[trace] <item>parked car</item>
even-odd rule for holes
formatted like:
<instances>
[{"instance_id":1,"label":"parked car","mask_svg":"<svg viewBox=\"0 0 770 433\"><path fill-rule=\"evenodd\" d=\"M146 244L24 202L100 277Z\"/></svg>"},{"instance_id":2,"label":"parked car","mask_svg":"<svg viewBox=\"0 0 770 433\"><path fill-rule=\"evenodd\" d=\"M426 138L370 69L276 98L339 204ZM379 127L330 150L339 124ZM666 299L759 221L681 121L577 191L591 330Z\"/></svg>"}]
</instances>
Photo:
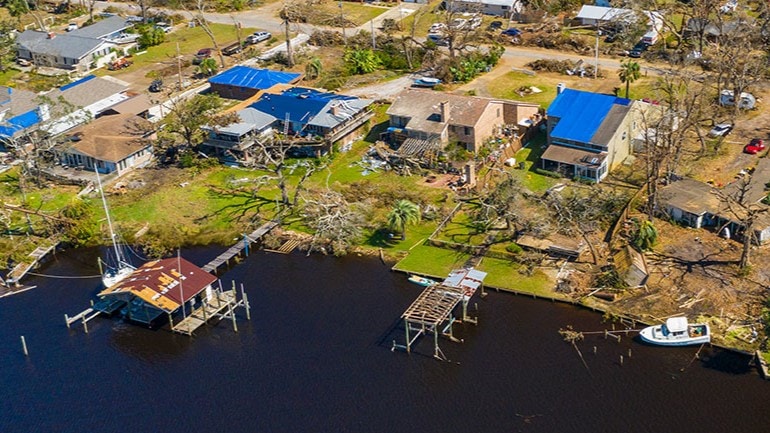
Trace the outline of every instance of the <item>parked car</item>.
<instances>
[{"instance_id":1,"label":"parked car","mask_svg":"<svg viewBox=\"0 0 770 433\"><path fill-rule=\"evenodd\" d=\"M72 22L71 24L70 22L66 28L66 31L69 32L79 29L77 23Z\"/></svg>"},{"instance_id":2,"label":"parked car","mask_svg":"<svg viewBox=\"0 0 770 433\"><path fill-rule=\"evenodd\" d=\"M520 36L522 33L522 31L516 28L508 28L501 33L502 35L511 36Z\"/></svg>"},{"instance_id":3,"label":"parked car","mask_svg":"<svg viewBox=\"0 0 770 433\"><path fill-rule=\"evenodd\" d=\"M723 137L729 134L733 128L733 125L730 123L721 123L716 125L709 131L708 135L711 137Z\"/></svg>"},{"instance_id":4,"label":"parked car","mask_svg":"<svg viewBox=\"0 0 770 433\"><path fill-rule=\"evenodd\" d=\"M427 39L430 41L434 42L436 45L440 46L444 46L448 45L448 40L441 34L436 34L432 33L427 35Z\"/></svg>"},{"instance_id":5,"label":"parked car","mask_svg":"<svg viewBox=\"0 0 770 433\"><path fill-rule=\"evenodd\" d=\"M209 58L210 58L213 52L213 48L203 48L198 51L195 55L195 56L193 60L193 64L200 64L204 59Z\"/></svg>"},{"instance_id":6,"label":"parked car","mask_svg":"<svg viewBox=\"0 0 770 433\"><path fill-rule=\"evenodd\" d=\"M749 144L744 147L743 151L748 154L756 154L766 149L762 139L756 138L751 140Z\"/></svg>"},{"instance_id":7,"label":"parked car","mask_svg":"<svg viewBox=\"0 0 770 433\"><path fill-rule=\"evenodd\" d=\"M143 18L140 16L135 16L131 15L126 17L126 22L133 23L138 23L143 22Z\"/></svg>"},{"instance_id":8,"label":"parked car","mask_svg":"<svg viewBox=\"0 0 770 433\"><path fill-rule=\"evenodd\" d=\"M482 18L479 16L475 16L469 20L468 23L468 27L471 29L475 29L479 27L482 23Z\"/></svg>"},{"instance_id":9,"label":"parked car","mask_svg":"<svg viewBox=\"0 0 770 433\"><path fill-rule=\"evenodd\" d=\"M32 62L29 60L21 58L17 58L16 61L16 63L20 66L25 67L32 66Z\"/></svg>"},{"instance_id":10,"label":"parked car","mask_svg":"<svg viewBox=\"0 0 770 433\"><path fill-rule=\"evenodd\" d=\"M162 30L166 33L172 32L173 28L170 24L160 21L162 22L159 22L155 23L154 27Z\"/></svg>"},{"instance_id":11,"label":"parked car","mask_svg":"<svg viewBox=\"0 0 770 433\"><path fill-rule=\"evenodd\" d=\"M163 81L159 79L155 79L150 85L148 89L151 92L156 93L161 91L163 87Z\"/></svg>"},{"instance_id":12,"label":"parked car","mask_svg":"<svg viewBox=\"0 0 770 433\"><path fill-rule=\"evenodd\" d=\"M239 53L243 50L243 46L237 42L236 42L222 49L222 54L229 56ZM244 42L245 45L248 42Z\"/></svg>"},{"instance_id":13,"label":"parked car","mask_svg":"<svg viewBox=\"0 0 770 433\"><path fill-rule=\"evenodd\" d=\"M447 27L446 24L442 23L433 23L429 29L428 33L432 34L439 33L443 32Z\"/></svg>"},{"instance_id":14,"label":"parked car","mask_svg":"<svg viewBox=\"0 0 770 433\"><path fill-rule=\"evenodd\" d=\"M640 41L629 51L628 56L634 58L640 58L644 52L648 49L649 45L645 43Z\"/></svg>"},{"instance_id":15,"label":"parked car","mask_svg":"<svg viewBox=\"0 0 770 433\"><path fill-rule=\"evenodd\" d=\"M501 29L503 25L503 22L501 21L493 21L489 24L488 29L488 30L493 31Z\"/></svg>"},{"instance_id":16,"label":"parked car","mask_svg":"<svg viewBox=\"0 0 770 433\"><path fill-rule=\"evenodd\" d=\"M256 32L246 38L246 43L251 44L256 44L260 42L268 40L272 37L271 33L262 31L258 32Z\"/></svg>"}]
</instances>

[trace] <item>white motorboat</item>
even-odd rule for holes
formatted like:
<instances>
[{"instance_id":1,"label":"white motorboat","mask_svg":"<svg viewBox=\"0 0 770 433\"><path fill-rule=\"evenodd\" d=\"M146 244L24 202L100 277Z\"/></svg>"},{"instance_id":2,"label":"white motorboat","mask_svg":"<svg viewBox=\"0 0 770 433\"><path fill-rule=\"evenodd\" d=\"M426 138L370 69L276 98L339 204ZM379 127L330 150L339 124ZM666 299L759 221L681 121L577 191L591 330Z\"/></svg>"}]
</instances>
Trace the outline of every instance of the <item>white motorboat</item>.
<instances>
[{"instance_id":1,"label":"white motorboat","mask_svg":"<svg viewBox=\"0 0 770 433\"><path fill-rule=\"evenodd\" d=\"M643 341L651 344L669 346L675 346L698 345L710 342L710 330L708 324L702 323L690 324L686 317L674 317L666 320L666 324L652 326L645 328L640 331L640 336Z\"/></svg>"}]
</instances>

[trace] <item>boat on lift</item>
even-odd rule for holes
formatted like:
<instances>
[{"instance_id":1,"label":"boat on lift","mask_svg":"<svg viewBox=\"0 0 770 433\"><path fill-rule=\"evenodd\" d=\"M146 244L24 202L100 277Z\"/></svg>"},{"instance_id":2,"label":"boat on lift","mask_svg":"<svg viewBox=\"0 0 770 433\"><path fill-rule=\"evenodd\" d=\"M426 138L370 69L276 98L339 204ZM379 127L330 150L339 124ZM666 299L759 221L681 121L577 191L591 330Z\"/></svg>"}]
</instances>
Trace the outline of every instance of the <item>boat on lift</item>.
<instances>
[{"instance_id":1,"label":"boat on lift","mask_svg":"<svg viewBox=\"0 0 770 433\"><path fill-rule=\"evenodd\" d=\"M419 276L415 275L412 275L407 279L411 282L424 287L428 287L434 284L438 283L434 280Z\"/></svg>"},{"instance_id":2,"label":"boat on lift","mask_svg":"<svg viewBox=\"0 0 770 433\"><path fill-rule=\"evenodd\" d=\"M709 325L705 323L700 323L690 324L686 317L674 317L666 320L664 324L647 327L640 331L640 336L643 341L654 345L671 346L676 346L697 345L709 343L711 337Z\"/></svg>"}]
</instances>

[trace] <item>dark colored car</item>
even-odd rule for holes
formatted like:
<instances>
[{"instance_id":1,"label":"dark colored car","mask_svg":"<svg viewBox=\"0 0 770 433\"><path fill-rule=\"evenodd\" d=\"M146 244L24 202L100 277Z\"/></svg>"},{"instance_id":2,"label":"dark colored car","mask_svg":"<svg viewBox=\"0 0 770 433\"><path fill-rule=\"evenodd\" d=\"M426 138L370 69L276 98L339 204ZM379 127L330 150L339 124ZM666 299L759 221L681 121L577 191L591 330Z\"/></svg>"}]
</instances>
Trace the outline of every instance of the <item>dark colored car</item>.
<instances>
[{"instance_id":1,"label":"dark colored car","mask_svg":"<svg viewBox=\"0 0 770 433\"><path fill-rule=\"evenodd\" d=\"M642 42L638 42L629 52L628 56L634 58L640 58L644 52L648 49L649 46L646 43Z\"/></svg>"},{"instance_id":2,"label":"dark colored car","mask_svg":"<svg viewBox=\"0 0 770 433\"><path fill-rule=\"evenodd\" d=\"M522 31L518 29L514 28L509 28L500 33L507 36L520 36L522 33Z\"/></svg>"},{"instance_id":3,"label":"dark colored car","mask_svg":"<svg viewBox=\"0 0 770 433\"><path fill-rule=\"evenodd\" d=\"M200 64L204 59L209 58L210 58L213 52L213 48L204 48L199 50L196 54L194 59L193 60L193 64Z\"/></svg>"},{"instance_id":4,"label":"dark colored car","mask_svg":"<svg viewBox=\"0 0 770 433\"><path fill-rule=\"evenodd\" d=\"M163 81L159 79L156 79L150 84L149 89L150 92L156 93L161 91L163 86Z\"/></svg>"},{"instance_id":5,"label":"dark colored car","mask_svg":"<svg viewBox=\"0 0 770 433\"><path fill-rule=\"evenodd\" d=\"M750 143L744 147L744 152L748 154L756 154L766 149L762 139L754 138L756 139L752 139Z\"/></svg>"}]
</instances>

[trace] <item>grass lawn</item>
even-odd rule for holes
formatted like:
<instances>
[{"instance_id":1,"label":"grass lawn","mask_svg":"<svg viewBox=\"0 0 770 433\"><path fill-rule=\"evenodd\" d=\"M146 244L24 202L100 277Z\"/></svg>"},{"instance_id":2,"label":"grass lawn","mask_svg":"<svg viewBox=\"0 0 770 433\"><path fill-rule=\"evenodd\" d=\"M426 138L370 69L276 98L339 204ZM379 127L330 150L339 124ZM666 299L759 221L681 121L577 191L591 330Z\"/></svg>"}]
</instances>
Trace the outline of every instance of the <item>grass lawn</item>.
<instances>
[{"instance_id":1,"label":"grass lawn","mask_svg":"<svg viewBox=\"0 0 770 433\"><path fill-rule=\"evenodd\" d=\"M470 245L481 245L487 237L488 233L477 233L473 224L473 218L469 213L474 211L466 204L442 230L436 237L440 240L456 243Z\"/></svg>"},{"instance_id":2,"label":"grass lawn","mask_svg":"<svg viewBox=\"0 0 770 433\"><path fill-rule=\"evenodd\" d=\"M347 2L343 2L342 5L344 17L349 20L359 25L362 25L372 20L388 10L388 8L367 5L367 4ZM334 3L334 7L338 12L338 7L337 3Z\"/></svg>"},{"instance_id":3,"label":"grass lawn","mask_svg":"<svg viewBox=\"0 0 770 433\"><path fill-rule=\"evenodd\" d=\"M8 86L7 85L11 82L13 78L21 73L21 71L12 68L8 68L5 72L0 72L0 85Z\"/></svg>"},{"instance_id":4,"label":"grass lawn","mask_svg":"<svg viewBox=\"0 0 770 433\"><path fill-rule=\"evenodd\" d=\"M484 257L477 269L488 273L488 277L484 280L485 285L506 289L535 294L539 296L554 296L553 289L555 283L546 274L539 270L535 270L533 274L529 276L519 272L520 264L500 259Z\"/></svg>"},{"instance_id":5,"label":"grass lawn","mask_svg":"<svg viewBox=\"0 0 770 433\"><path fill-rule=\"evenodd\" d=\"M545 138L542 133L528 143L527 147L523 148L516 153L515 158L517 162L525 162L525 170L510 170L513 176L519 180L521 184L531 191L537 193L542 193L561 180L535 173L534 168L536 168L541 156L545 149Z\"/></svg>"},{"instance_id":6,"label":"grass lawn","mask_svg":"<svg viewBox=\"0 0 770 433\"><path fill-rule=\"evenodd\" d=\"M135 71L162 62L173 66L177 52L177 42L179 46L179 53L184 57L190 59L199 49L212 46L211 41L201 27L190 28L182 27L166 35L166 41L159 45L148 48L145 53L132 56L133 65L120 71L109 71L101 69L99 74L118 75L122 73ZM233 25L221 24L209 24L221 49L237 40L237 34ZM257 29L247 28L242 28L241 33L244 38ZM260 44L260 48L265 44Z\"/></svg>"},{"instance_id":7,"label":"grass lawn","mask_svg":"<svg viewBox=\"0 0 770 433\"><path fill-rule=\"evenodd\" d=\"M417 20L415 28L417 36L426 35L432 24L436 22L443 22L445 17L431 12L437 10L442 2L441 0L430 1L430 2L419 10L413 13L401 20L401 32L404 34L411 34L411 30L413 23Z\"/></svg>"},{"instance_id":8,"label":"grass lawn","mask_svg":"<svg viewBox=\"0 0 770 433\"><path fill-rule=\"evenodd\" d=\"M423 245L420 245L411 250L408 256L398 262L394 268L395 269L407 272L414 272L442 278L446 276L451 270L462 266L467 261L470 256L453 250Z\"/></svg>"},{"instance_id":9,"label":"grass lawn","mask_svg":"<svg viewBox=\"0 0 770 433\"><path fill-rule=\"evenodd\" d=\"M547 108L556 96L556 83L551 80L545 80L539 75L531 76L521 72L509 72L504 75L494 80L488 84L488 90L493 97L508 99L538 104L542 108ZM522 87L536 87L542 91L541 93L534 93L521 95L516 91Z\"/></svg>"}]
</instances>

